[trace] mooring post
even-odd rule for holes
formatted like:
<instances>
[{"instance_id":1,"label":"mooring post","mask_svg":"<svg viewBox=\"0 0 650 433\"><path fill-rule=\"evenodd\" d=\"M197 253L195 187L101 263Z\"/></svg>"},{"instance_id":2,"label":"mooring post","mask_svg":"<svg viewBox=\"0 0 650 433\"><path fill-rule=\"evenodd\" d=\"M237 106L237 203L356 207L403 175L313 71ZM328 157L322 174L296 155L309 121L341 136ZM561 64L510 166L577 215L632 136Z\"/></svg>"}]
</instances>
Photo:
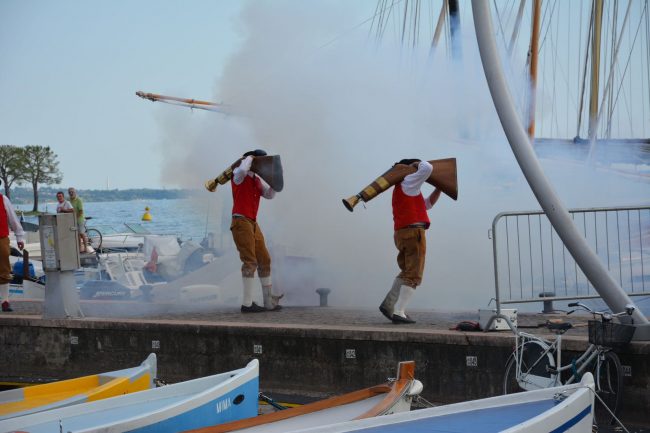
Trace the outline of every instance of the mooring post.
<instances>
[{"instance_id":1,"label":"mooring post","mask_svg":"<svg viewBox=\"0 0 650 433\"><path fill-rule=\"evenodd\" d=\"M331 291L330 289L326 288L320 288L316 290L320 297L320 307L324 307L328 306L328 296Z\"/></svg>"}]
</instances>

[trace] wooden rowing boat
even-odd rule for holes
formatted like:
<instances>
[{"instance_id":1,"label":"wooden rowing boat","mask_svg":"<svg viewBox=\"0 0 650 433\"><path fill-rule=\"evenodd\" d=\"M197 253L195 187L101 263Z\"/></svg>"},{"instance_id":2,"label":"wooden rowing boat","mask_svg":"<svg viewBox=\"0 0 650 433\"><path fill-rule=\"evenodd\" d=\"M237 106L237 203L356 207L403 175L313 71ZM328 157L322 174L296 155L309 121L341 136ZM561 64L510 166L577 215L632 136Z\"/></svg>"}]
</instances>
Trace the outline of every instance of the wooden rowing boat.
<instances>
[{"instance_id":1,"label":"wooden rowing boat","mask_svg":"<svg viewBox=\"0 0 650 433\"><path fill-rule=\"evenodd\" d=\"M580 383L459 403L386 416L334 424L330 423L316 428L288 430L284 433L349 433L353 432L374 433L396 433L400 432L419 433L423 432L430 433L499 433L591 433L593 420L594 382L592 374L587 372Z\"/></svg>"},{"instance_id":2,"label":"wooden rowing boat","mask_svg":"<svg viewBox=\"0 0 650 433\"><path fill-rule=\"evenodd\" d=\"M137 367L65 380L44 384L9 390L0 392L0 420L72 405L140 391L156 387L153 381L156 377L157 367L156 355L152 353Z\"/></svg>"},{"instance_id":3,"label":"wooden rowing boat","mask_svg":"<svg viewBox=\"0 0 650 433\"><path fill-rule=\"evenodd\" d=\"M409 411L413 397L421 392L422 384L414 378L415 362L410 361L399 363L397 379L387 383L305 405L228 423L208 427L191 431L191 433L223 433L236 431L242 433L262 432L267 433L284 432L299 428L313 427L334 422L339 422Z\"/></svg>"},{"instance_id":4,"label":"wooden rowing boat","mask_svg":"<svg viewBox=\"0 0 650 433\"><path fill-rule=\"evenodd\" d=\"M151 433L158 432L173 433L237 420L255 416L258 409L257 399L259 390L259 365L257 360L253 360L244 368L228 372L152 389L93 402L79 404L0 421L0 432L50 433L55 432L66 432L85 433L96 432L111 433L126 432Z\"/></svg>"}]
</instances>

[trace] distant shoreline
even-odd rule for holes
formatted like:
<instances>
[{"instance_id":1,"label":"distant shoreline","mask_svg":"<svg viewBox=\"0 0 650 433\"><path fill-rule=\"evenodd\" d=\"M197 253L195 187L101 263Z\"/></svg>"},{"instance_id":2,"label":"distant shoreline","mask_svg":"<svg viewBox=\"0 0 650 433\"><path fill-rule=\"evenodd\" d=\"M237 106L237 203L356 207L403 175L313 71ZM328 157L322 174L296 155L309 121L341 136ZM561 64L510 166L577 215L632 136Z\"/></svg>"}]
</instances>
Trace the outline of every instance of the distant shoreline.
<instances>
[{"instance_id":1,"label":"distant shoreline","mask_svg":"<svg viewBox=\"0 0 650 433\"><path fill-rule=\"evenodd\" d=\"M122 201L145 200L176 199L182 199L189 198L197 194L200 190L192 189L144 189L106 190L90 190L78 189L78 195L86 202L101 202ZM18 205L25 205L33 203L33 192L31 188L27 187L16 187L11 190L11 202ZM39 189L39 202L45 203L55 200L56 192L62 190L59 188L43 187ZM67 192L63 189L67 197Z\"/></svg>"}]
</instances>

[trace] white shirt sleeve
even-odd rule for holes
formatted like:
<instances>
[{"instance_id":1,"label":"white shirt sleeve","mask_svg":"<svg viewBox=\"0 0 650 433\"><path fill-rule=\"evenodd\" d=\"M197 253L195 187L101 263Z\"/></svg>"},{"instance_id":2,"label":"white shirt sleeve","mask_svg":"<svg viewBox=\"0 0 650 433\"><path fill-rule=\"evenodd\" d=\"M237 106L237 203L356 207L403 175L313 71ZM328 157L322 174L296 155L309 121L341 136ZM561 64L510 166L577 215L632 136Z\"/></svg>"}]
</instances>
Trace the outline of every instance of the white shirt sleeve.
<instances>
[{"instance_id":1,"label":"white shirt sleeve","mask_svg":"<svg viewBox=\"0 0 650 433\"><path fill-rule=\"evenodd\" d=\"M3 195L4 206L6 211L8 220L9 226L14 233L16 238L16 242L24 242L24 232L22 227L16 215L15 210L11 202L7 197Z\"/></svg>"},{"instance_id":2,"label":"white shirt sleeve","mask_svg":"<svg viewBox=\"0 0 650 433\"><path fill-rule=\"evenodd\" d=\"M233 170L233 176L232 181L238 185L242 183L246 176L249 172L252 164L253 159L254 158L250 155L243 159L239 166Z\"/></svg>"},{"instance_id":3,"label":"white shirt sleeve","mask_svg":"<svg viewBox=\"0 0 650 433\"><path fill-rule=\"evenodd\" d=\"M429 177L432 172L433 168L431 164L426 161L422 161L418 164L418 168L416 172L411 174L407 175L401 183L401 186L404 193L409 196L416 196L420 193L420 189L423 184Z\"/></svg>"},{"instance_id":4,"label":"white shirt sleeve","mask_svg":"<svg viewBox=\"0 0 650 433\"><path fill-rule=\"evenodd\" d=\"M272 199L275 197L276 191L274 190L260 177L260 182L262 186L262 196L267 199Z\"/></svg>"}]
</instances>

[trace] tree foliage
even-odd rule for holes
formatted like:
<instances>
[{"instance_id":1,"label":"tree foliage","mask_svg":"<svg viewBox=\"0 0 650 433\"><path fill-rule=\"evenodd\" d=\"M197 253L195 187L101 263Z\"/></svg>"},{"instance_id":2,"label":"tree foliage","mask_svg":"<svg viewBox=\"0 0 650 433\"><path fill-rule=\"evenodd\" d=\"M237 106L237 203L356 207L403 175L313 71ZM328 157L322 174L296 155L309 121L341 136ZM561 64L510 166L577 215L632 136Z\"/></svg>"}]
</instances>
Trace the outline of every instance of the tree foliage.
<instances>
[{"instance_id":1,"label":"tree foliage","mask_svg":"<svg viewBox=\"0 0 650 433\"><path fill-rule=\"evenodd\" d=\"M23 151L24 153L25 175L25 181L31 183L34 198L33 211L38 211L38 184L59 184L62 180L62 175L58 167L57 155L51 150L49 146L26 146Z\"/></svg>"},{"instance_id":2,"label":"tree foliage","mask_svg":"<svg viewBox=\"0 0 650 433\"><path fill-rule=\"evenodd\" d=\"M10 189L14 183L20 184L25 178L24 150L18 146L8 145L0 145L0 180L2 180L6 196L10 198Z\"/></svg>"}]
</instances>

